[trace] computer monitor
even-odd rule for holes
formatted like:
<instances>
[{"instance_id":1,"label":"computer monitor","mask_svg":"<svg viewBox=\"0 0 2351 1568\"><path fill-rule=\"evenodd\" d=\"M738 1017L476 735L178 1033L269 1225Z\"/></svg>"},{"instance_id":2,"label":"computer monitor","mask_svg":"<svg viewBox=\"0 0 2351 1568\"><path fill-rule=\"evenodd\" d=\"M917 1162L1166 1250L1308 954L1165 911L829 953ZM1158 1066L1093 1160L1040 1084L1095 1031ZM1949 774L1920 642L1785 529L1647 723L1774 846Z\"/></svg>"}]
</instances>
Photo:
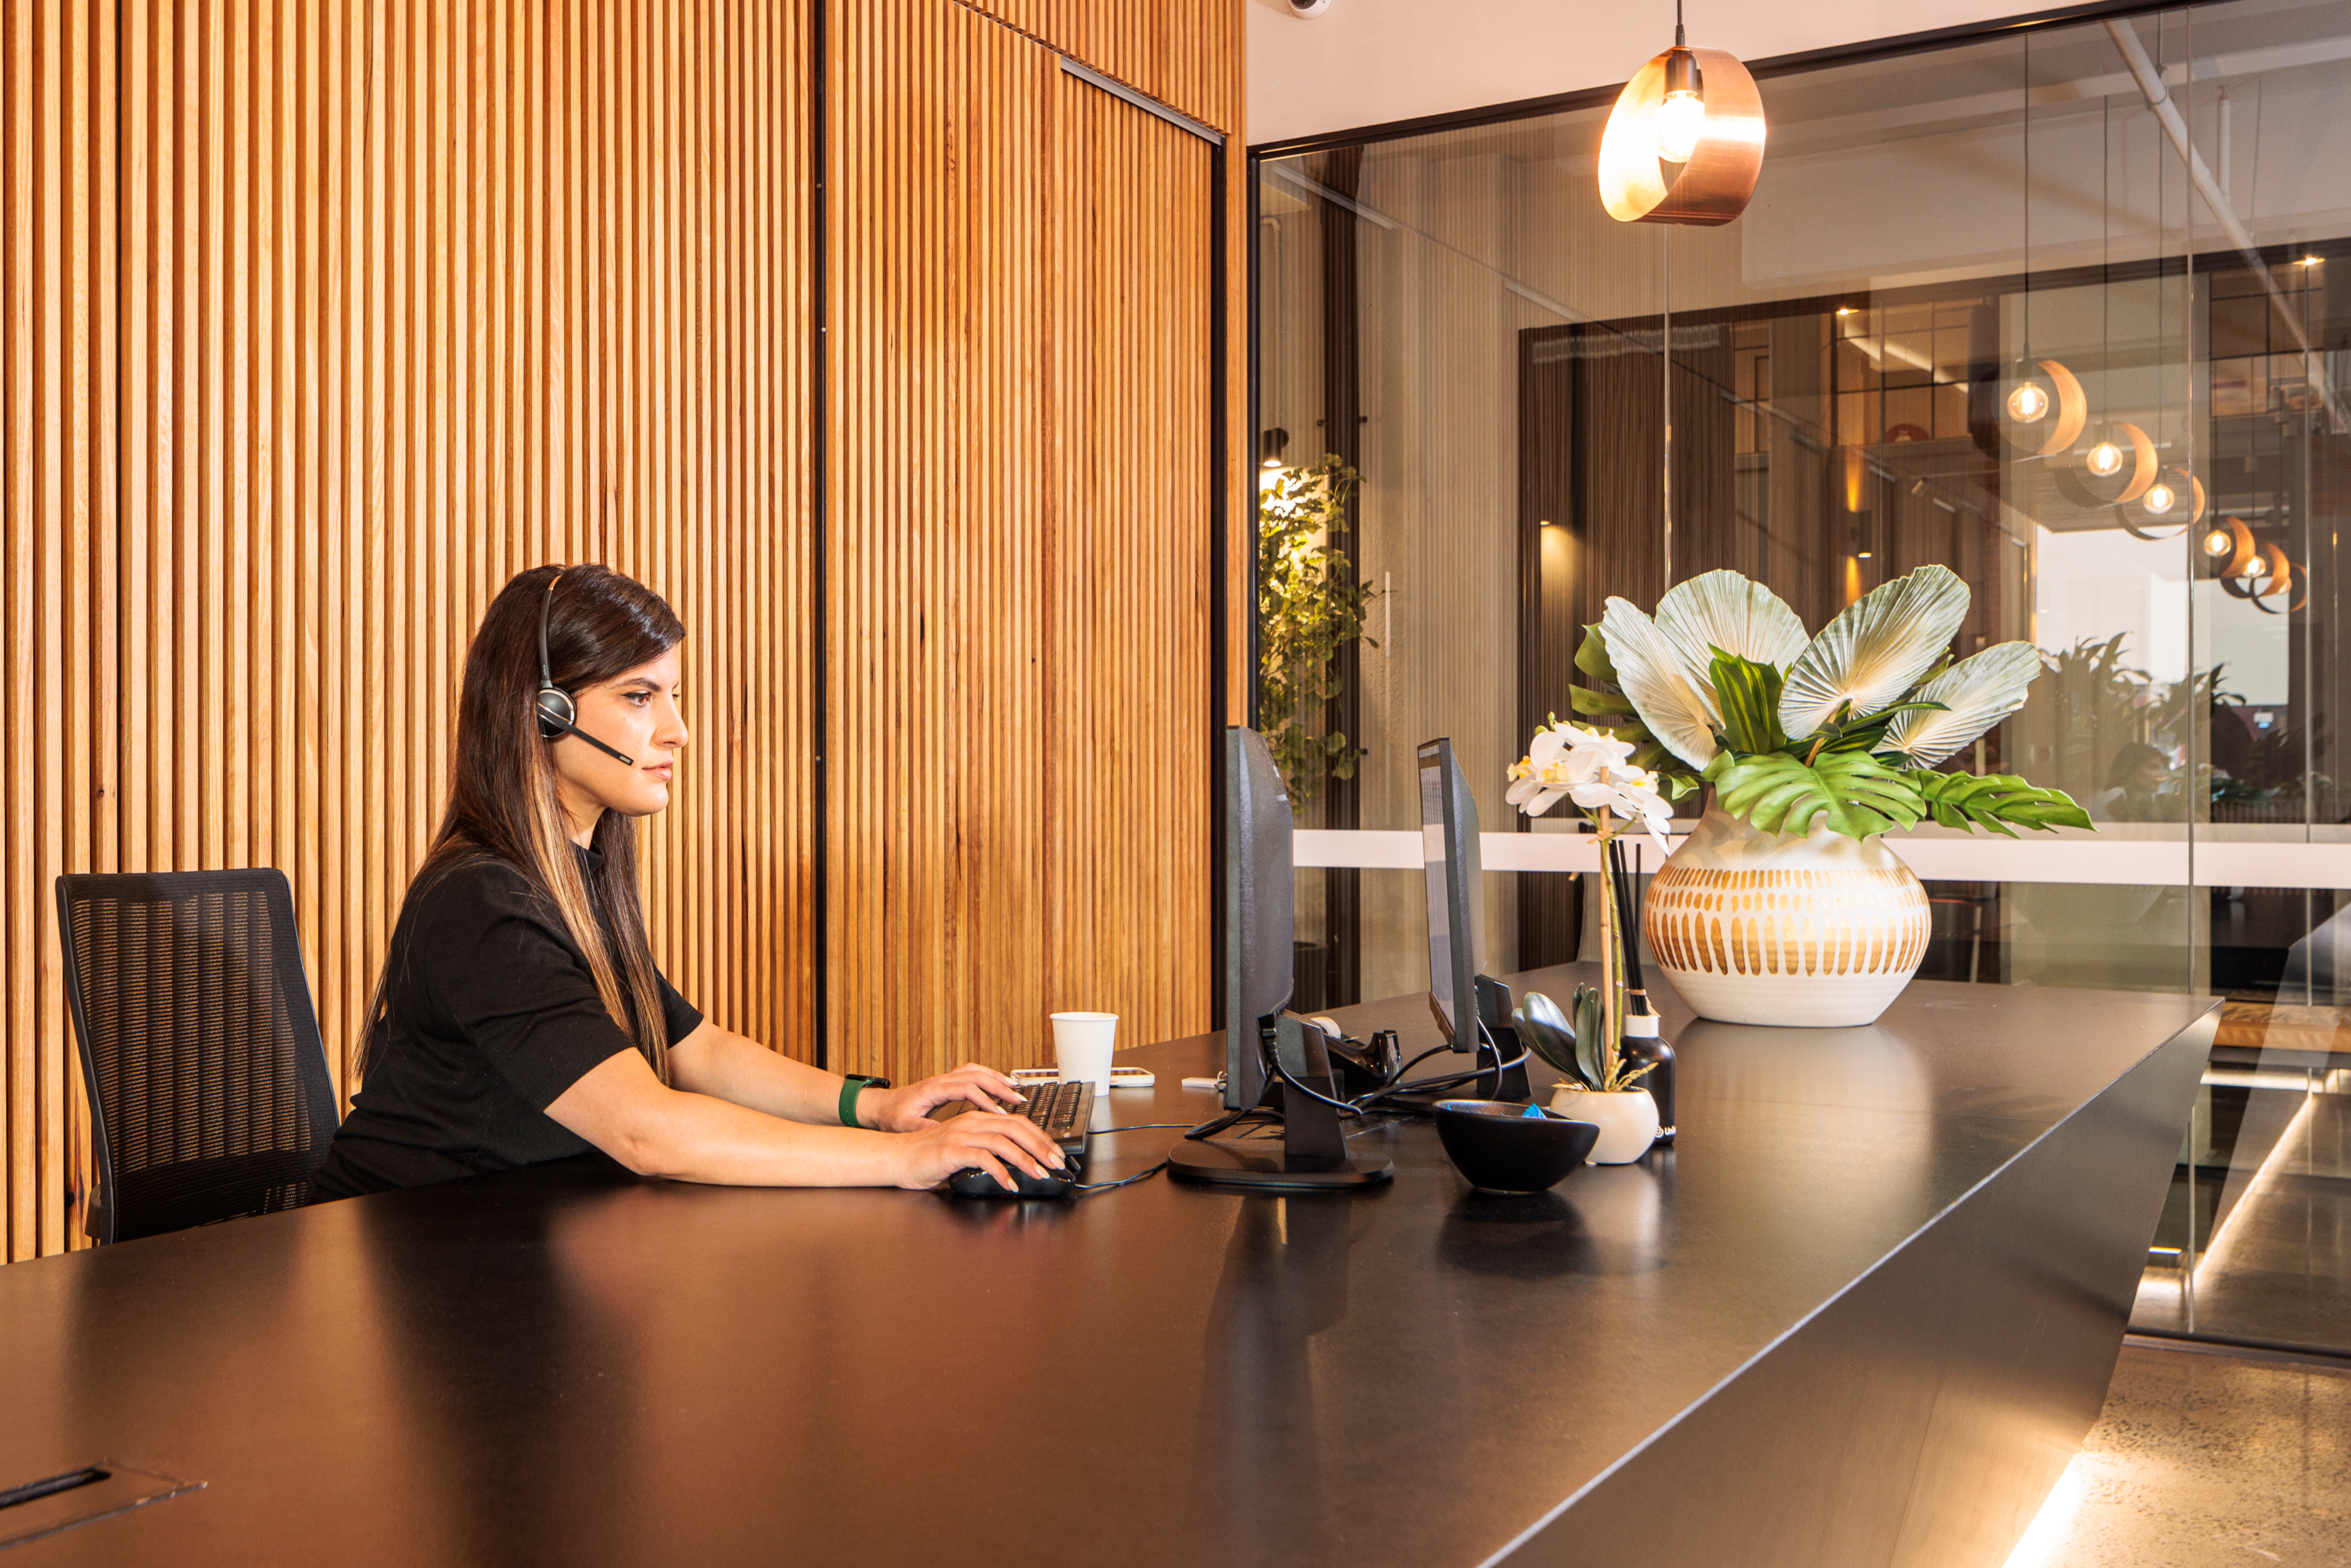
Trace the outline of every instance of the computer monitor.
<instances>
[{"instance_id":1,"label":"computer monitor","mask_svg":"<svg viewBox=\"0 0 2351 1568\"><path fill-rule=\"evenodd\" d=\"M1267 1074L1263 1044L1293 992L1294 892L1291 806L1282 779L1261 735L1237 725L1225 731L1224 961L1228 1013L1224 1103L1232 1110L1255 1107L1264 1100Z\"/></svg>"},{"instance_id":2,"label":"computer monitor","mask_svg":"<svg viewBox=\"0 0 2351 1568\"><path fill-rule=\"evenodd\" d=\"M1318 1026L1283 1011L1292 990L1293 896L1292 818L1287 792L1262 736L1235 726L1226 730L1223 773L1225 904L1223 956L1227 998L1225 1103L1233 1114L1278 1106L1283 1124L1283 1138L1218 1141L1206 1136L1183 1138L1168 1153L1169 1170L1177 1176L1215 1184L1319 1189L1365 1186L1389 1178L1393 1164L1381 1155L1351 1155L1342 1125L1341 1080L1330 1061L1327 1038Z\"/></svg>"},{"instance_id":3,"label":"computer monitor","mask_svg":"<svg viewBox=\"0 0 2351 1568\"><path fill-rule=\"evenodd\" d=\"M1426 890L1431 1010L1454 1051L1471 1052L1478 1043L1475 980L1482 967L1483 946L1479 825L1476 806L1447 737L1423 743L1418 749L1419 793Z\"/></svg>"},{"instance_id":4,"label":"computer monitor","mask_svg":"<svg viewBox=\"0 0 2351 1568\"><path fill-rule=\"evenodd\" d=\"M1422 743L1417 755L1428 922L1431 1011L1453 1051L1478 1054L1476 1090L1486 1097L1520 1102L1531 1098L1512 1020L1510 988L1484 974L1483 900L1479 815L1448 737Z\"/></svg>"}]
</instances>

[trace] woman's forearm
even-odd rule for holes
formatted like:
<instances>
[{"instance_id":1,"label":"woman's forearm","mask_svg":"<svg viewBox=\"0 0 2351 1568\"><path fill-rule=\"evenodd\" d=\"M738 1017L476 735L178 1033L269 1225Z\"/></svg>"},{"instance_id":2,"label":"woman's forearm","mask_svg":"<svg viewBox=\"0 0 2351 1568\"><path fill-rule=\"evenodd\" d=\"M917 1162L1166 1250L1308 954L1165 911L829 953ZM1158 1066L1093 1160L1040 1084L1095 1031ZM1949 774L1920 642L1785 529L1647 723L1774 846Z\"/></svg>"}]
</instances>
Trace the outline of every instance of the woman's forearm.
<instances>
[{"instance_id":1,"label":"woman's forearm","mask_svg":"<svg viewBox=\"0 0 2351 1568\"><path fill-rule=\"evenodd\" d=\"M754 1186L932 1186L961 1168L978 1167L998 1175L1008 1186L1021 1171L1037 1177L1063 1160L1043 1131L1023 1119L977 1111L940 1123L916 1118L911 1130L886 1133L802 1123L658 1081L642 1054L623 1049L591 1069L547 1107L549 1117L640 1174L715 1184Z\"/></svg>"},{"instance_id":2,"label":"woman's forearm","mask_svg":"<svg viewBox=\"0 0 2351 1568\"><path fill-rule=\"evenodd\" d=\"M671 1082L675 1088L817 1127L839 1127L839 1100L843 1080L838 1075L793 1060L746 1038L706 1022L670 1051Z\"/></svg>"},{"instance_id":3,"label":"woman's forearm","mask_svg":"<svg viewBox=\"0 0 2351 1568\"><path fill-rule=\"evenodd\" d=\"M640 1174L709 1184L805 1186L893 1185L903 1177L902 1139L887 1134L789 1120L700 1093L673 1092L657 1110L631 1121L610 1153Z\"/></svg>"}]
</instances>

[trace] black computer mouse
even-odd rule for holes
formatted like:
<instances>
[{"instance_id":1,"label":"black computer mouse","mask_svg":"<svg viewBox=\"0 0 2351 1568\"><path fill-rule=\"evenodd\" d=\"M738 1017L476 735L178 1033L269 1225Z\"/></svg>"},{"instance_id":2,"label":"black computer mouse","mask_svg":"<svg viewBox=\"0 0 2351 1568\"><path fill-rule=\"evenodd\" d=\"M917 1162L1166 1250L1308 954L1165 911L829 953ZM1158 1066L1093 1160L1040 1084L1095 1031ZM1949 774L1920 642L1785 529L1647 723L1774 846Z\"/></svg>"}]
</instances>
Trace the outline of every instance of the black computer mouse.
<instances>
[{"instance_id":1,"label":"black computer mouse","mask_svg":"<svg viewBox=\"0 0 2351 1568\"><path fill-rule=\"evenodd\" d=\"M959 1196L973 1197L1068 1198L1074 1196L1074 1186L1067 1175L1050 1175L1042 1178L1029 1176L1016 1166L1009 1167L1019 1186L1008 1191L993 1174L977 1167L967 1167L948 1177L947 1189Z\"/></svg>"}]
</instances>

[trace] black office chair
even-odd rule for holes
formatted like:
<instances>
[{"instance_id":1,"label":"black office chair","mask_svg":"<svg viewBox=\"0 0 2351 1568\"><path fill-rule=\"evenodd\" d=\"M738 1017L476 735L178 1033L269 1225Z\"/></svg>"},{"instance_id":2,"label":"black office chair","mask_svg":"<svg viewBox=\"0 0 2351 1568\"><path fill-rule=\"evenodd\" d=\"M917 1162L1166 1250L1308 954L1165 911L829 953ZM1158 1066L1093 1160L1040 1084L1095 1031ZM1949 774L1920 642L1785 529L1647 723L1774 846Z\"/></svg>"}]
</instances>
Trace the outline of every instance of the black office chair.
<instances>
[{"instance_id":1,"label":"black office chair","mask_svg":"<svg viewBox=\"0 0 2351 1568\"><path fill-rule=\"evenodd\" d=\"M67 987L89 1102L99 1186L87 1228L104 1243L300 1206L337 1126L334 1094L297 943L288 882L276 869L172 873L61 875L57 885Z\"/></svg>"}]
</instances>

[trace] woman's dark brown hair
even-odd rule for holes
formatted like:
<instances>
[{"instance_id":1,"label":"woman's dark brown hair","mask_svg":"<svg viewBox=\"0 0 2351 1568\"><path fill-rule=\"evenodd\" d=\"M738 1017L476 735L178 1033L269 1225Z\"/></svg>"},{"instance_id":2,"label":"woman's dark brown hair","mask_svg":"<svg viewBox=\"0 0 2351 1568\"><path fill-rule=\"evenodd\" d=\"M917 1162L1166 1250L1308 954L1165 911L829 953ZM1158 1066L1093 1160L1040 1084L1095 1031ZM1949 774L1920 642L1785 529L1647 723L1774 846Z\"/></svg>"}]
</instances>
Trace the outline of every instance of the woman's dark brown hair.
<instances>
[{"instance_id":1,"label":"woman's dark brown hair","mask_svg":"<svg viewBox=\"0 0 2351 1568\"><path fill-rule=\"evenodd\" d=\"M638 890L634 820L609 810L600 815L590 843L601 858L593 872L585 871L558 792L551 741L542 738L537 716L541 614L546 613L549 668L554 686L574 695L661 656L683 639L684 626L663 599L636 581L600 565L533 568L513 578L489 605L468 649L461 694L448 806L411 893L469 856L486 854L516 867L547 895L590 966L604 1006L666 1082L664 1017ZM392 977L389 956L368 1011L370 1056L381 1040ZM608 945L597 914L609 917L615 941Z\"/></svg>"}]
</instances>

